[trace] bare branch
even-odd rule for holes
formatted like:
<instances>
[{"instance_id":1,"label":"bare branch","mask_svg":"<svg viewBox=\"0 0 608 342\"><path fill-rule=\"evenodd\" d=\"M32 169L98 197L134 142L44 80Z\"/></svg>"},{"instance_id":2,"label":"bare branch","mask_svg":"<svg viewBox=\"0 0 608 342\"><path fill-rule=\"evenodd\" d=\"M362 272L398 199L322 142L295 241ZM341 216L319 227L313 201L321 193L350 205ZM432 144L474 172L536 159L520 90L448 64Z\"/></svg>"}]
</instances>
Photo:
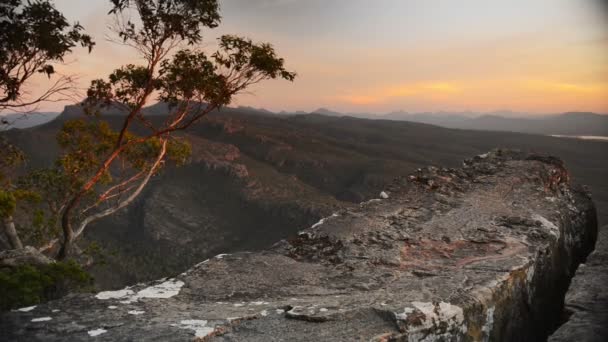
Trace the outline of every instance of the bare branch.
<instances>
[{"instance_id":1,"label":"bare branch","mask_svg":"<svg viewBox=\"0 0 608 342\"><path fill-rule=\"evenodd\" d=\"M95 221L110 215L125 207L133 201L142 191L161 165L166 154L168 140L162 139L161 148L156 160L150 168L148 172L135 191L117 205L96 214L89 216L82 221L74 233L74 238L79 237L83 232L87 226L89 224Z\"/></svg>"},{"instance_id":2,"label":"bare branch","mask_svg":"<svg viewBox=\"0 0 608 342\"><path fill-rule=\"evenodd\" d=\"M77 79L75 76L70 76L62 75L47 89L39 96L33 99L25 99L21 97L14 101L0 102L0 111L8 109L15 111L22 111L25 115L35 110L31 107L39 104L43 102L48 102L52 103L69 101L73 102L77 102L82 94L78 90L76 83Z\"/></svg>"}]
</instances>

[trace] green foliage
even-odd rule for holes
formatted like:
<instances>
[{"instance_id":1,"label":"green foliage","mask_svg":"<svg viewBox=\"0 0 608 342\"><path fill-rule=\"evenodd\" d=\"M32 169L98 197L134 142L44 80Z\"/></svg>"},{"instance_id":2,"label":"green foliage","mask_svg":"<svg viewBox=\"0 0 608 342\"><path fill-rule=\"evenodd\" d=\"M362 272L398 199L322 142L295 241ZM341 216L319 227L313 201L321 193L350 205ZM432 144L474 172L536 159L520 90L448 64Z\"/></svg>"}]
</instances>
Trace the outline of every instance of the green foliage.
<instances>
[{"instance_id":1,"label":"green foliage","mask_svg":"<svg viewBox=\"0 0 608 342\"><path fill-rule=\"evenodd\" d=\"M189 128L214 109L219 109L229 104L234 96L256 83L268 79L281 78L292 81L296 74L285 69L283 59L279 58L270 44L257 44L248 39L225 35L219 39L220 50L210 56L196 48L174 51L184 44L194 45L202 40L202 28L215 28L220 21L218 0L111 0L114 6L110 12L116 19L113 29L124 44L135 48L146 63L139 65L130 64L116 69L106 80L100 79L92 81L84 105L86 114L97 116L86 121L75 121L67 123L58 136L58 141L64 152L57 164L75 189L66 202L61 221L66 234L58 258L64 258L70 249L73 223L73 219L81 219L84 225L114 212L131 201L155 174L169 161L179 165L186 162L191 151L190 145L172 134ZM98 114L100 109L109 105L127 111L119 131L112 130ZM147 117L142 110L154 93L160 101L168 103L170 108L164 121ZM136 134L132 127L134 123L141 124ZM78 235L85 226L80 226Z\"/></svg>"},{"instance_id":2,"label":"green foliage","mask_svg":"<svg viewBox=\"0 0 608 342\"><path fill-rule=\"evenodd\" d=\"M167 148L167 158L178 166L181 166L186 164L190 156L191 156L192 150L191 144L187 141L183 139L177 138L173 138L175 139L170 140Z\"/></svg>"},{"instance_id":3,"label":"green foliage","mask_svg":"<svg viewBox=\"0 0 608 342\"><path fill-rule=\"evenodd\" d=\"M5 218L10 216L14 214L16 207L17 202L15 197L12 192L7 191L0 189L0 218Z\"/></svg>"},{"instance_id":4,"label":"green foliage","mask_svg":"<svg viewBox=\"0 0 608 342\"><path fill-rule=\"evenodd\" d=\"M120 37L126 42L132 42L136 44L150 46L150 44L159 41L178 38L186 41L190 44L198 43L202 38L201 27L213 28L218 26L220 20L218 0L111 0L114 6L110 13L117 13L126 11L132 8L136 8L142 25L137 25L130 20L118 32Z\"/></svg>"},{"instance_id":5,"label":"green foliage","mask_svg":"<svg viewBox=\"0 0 608 342\"><path fill-rule=\"evenodd\" d=\"M50 77L55 71L52 62L62 61L65 55L71 52L73 47L80 45L91 50L94 44L90 36L82 33L83 27L77 23L71 26L61 12L57 11L52 3L47 0L24 1L16 0L0 0L0 54L0 104L18 100L22 93L22 86L30 77L37 73L43 73Z\"/></svg>"},{"instance_id":6,"label":"green foliage","mask_svg":"<svg viewBox=\"0 0 608 342\"><path fill-rule=\"evenodd\" d=\"M19 230L20 237L27 245L40 246L57 237L60 232L58 224L58 213L62 204L74 190L74 186L67 177L63 170L57 167L33 170L19 177L12 186L11 194L16 198L15 222Z\"/></svg>"},{"instance_id":7,"label":"green foliage","mask_svg":"<svg viewBox=\"0 0 608 342\"><path fill-rule=\"evenodd\" d=\"M230 99L228 89L228 80L217 73L217 68L207 56L204 52L196 52L189 50L183 50L177 52L173 59L163 61L161 66L159 79L156 84L156 88L160 93L159 99L174 106L190 99L195 99L201 102L207 102L222 105L228 104Z\"/></svg>"},{"instance_id":8,"label":"green foliage","mask_svg":"<svg viewBox=\"0 0 608 342\"><path fill-rule=\"evenodd\" d=\"M83 254L88 255L94 261L92 265L102 266L107 264L107 257L108 251L104 250L104 248L97 242L93 241L88 244L83 250Z\"/></svg>"},{"instance_id":9,"label":"green foliage","mask_svg":"<svg viewBox=\"0 0 608 342\"><path fill-rule=\"evenodd\" d=\"M107 81L100 79L93 81L87 93L86 105L88 109L118 104L131 110L138 110L148 95L155 91L159 94L159 100L188 113L193 118L181 120L182 125L169 125L175 122L168 121L164 127L148 127L155 131L173 130L186 128L197 119L203 104L216 108L229 104L233 96L250 86L265 79L282 78L293 82L296 74L285 69L284 60L277 56L272 45L265 43L257 44L248 39L226 34L219 39L219 51L209 55L195 48L177 51L172 58L166 58L170 51L174 49L179 41L184 41L191 45L200 42L202 27L214 28L220 23L218 0L113 0L114 7L110 13L119 14L129 13L128 20L118 15L116 31L126 44L135 47L146 61L147 65L138 66L131 64L121 67L110 74ZM192 102L200 104L198 108L192 106ZM140 21L129 19L138 16ZM143 120L141 113L136 113Z\"/></svg>"},{"instance_id":10,"label":"green foliage","mask_svg":"<svg viewBox=\"0 0 608 342\"><path fill-rule=\"evenodd\" d=\"M106 121L99 121L87 122L83 120L69 120L63 126L57 137L58 144L64 152L57 162L66 176L74 181L81 175L85 175L97 169L102 161L102 159L114 145L117 135L109 126Z\"/></svg>"},{"instance_id":11,"label":"green foliage","mask_svg":"<svg viewBox=\"0 0 608 342\"><path fill-rule=\"evenodd\" d=\"M6 187L8 184L8 178L13 169L20 164L25 161L25 156L23 152L18 148L12 144L4 137L0 137L0 186Z\"/></svg>"},{"instance_id":12,"label":"green foliage","mask_svg":"<svg viewBox=\"0 0 608 342\"><path fill-rule=\"evenodd\" d=\"M13 268L9 268L0 270L0 303L0 310L9 310L9 309L32 305L59 298L65 295L70 291L81 291L90 289L92 285L92 277L73 261L67 262L56 262L48 265L36 267L25 265Z\"/></svg>"},{"instance_id":13,"label":"green foliage","mask_svg":"<svg viewBox=\"0 0 608 342\"><path fill-rule=\"evenodd\" d=\"M30 171L25 175L21 177L17 180L16 186L18 190L25 193L30 192L30 202L38 202L42 201L47 202L54 202L58 203L62 200L65 199L66 193L70 191L69 185L69 181L64 173L58 168L44 168Z\"/></svg>"},{"instance_id":14,"label":"green foliage","mask_svg":"<svg viewBox=\"0 0 608 342\"><path fill-rule=\"evenodd\" d=\"M245 70L244 76L248 78L255 76L255 74L260 74L265 78L270 78L274 79L278 77L291 81L295 79L296 73L287 71L284 67L284 59L277 56L272 45L267 43L255 44L251 40L232 35L225 35L219 38L220 51L212 55L218 64L229 69L233 69L238 72Z\"/></svg>"},{"instance_id":15,"label":"green foliage","mask_svg":"<svg viewBox=\"0 0 608 342\"><path fill-rule=\"evenodd\" d=\"M71 120L66 122L57 136L57 140L64 152L58 160L58 168L52 172L48 170L44 173L32 173L35 178L33 182L39 184L60 184L61 188L52 188L58 191L62 188L74 191L83 183L86 178L99 169L104 158L115 146L118 132L110 128L107 122L100 120L93 121L77 120ZM131 144L125 147L120 155L121 171L130 170L143 170L150 166L150 162L158 155L161 145L159 138L149 138L139 143ZM167 159L178 165L184 164L190 155L191 150L189 142L177 138L170 141L167 148ZM99 183L109 185L113 182L112 170L108 169ZM127 131L125 138L127 142L143 138L142 137ZM46 187L44 192L50 192L50 188Z\"/></svg>"}]
</instances>

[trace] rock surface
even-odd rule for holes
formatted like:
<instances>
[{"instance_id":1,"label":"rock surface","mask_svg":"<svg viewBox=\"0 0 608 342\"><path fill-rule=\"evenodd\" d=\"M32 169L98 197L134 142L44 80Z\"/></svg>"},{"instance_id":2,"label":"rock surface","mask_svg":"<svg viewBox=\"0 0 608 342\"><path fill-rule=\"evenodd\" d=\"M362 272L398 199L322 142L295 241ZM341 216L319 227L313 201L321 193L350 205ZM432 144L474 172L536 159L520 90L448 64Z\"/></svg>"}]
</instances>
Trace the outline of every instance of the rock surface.
<instances>
[{"instance_id":1,"label":"rock surface","mask_svg":"<svg viewBox=\"0 0 608 342\"><path fill-rule=\"evenodd\" d=\"M568 174L559 160L549 157L498 150L466 161L461 169L428 168L395 182L384 191L388 198L362 203L359 208L340 211L303 231L295 239L280 242L266 252L218 255L173 278L96 295L73 295L29 310L6 313L0 317L1 341L87 341L93 339L101 341L186 341L194 339L224 341L309 341L313 340L412 341L535 341L544 339L559 324L565 292L576 267L593 248L597 234L596 211L584 188L570 184Z\"/></svg>"},{"instance_id":2,"label":"rock surface","mask_svg":"<svg viewBox=\"0 0 608 342\"><path fill-rule=\"evenodd\" d=\"M590 254L585 263L580 265L573 279L565 299L565 310L569 317L567 322L563 325L550 337L549 341L556 342L578 341L583 342L602 342L608 340L608 226L603 226L600 231L595 251Z\"/></svg>"},{"instance_id":3,"label":"rock surface","mask_svg":"<svg viewBox=\"0 0 608 342\"><path fill-rule=\"evenodd\" d=\"M25 265L39 266L48 265L54 261L41 253L36 249L30 246L26 246L25 248L16 250L10 250L0 251L0 268L6 267L10 268Z\"/></svg>"}]
</instances>

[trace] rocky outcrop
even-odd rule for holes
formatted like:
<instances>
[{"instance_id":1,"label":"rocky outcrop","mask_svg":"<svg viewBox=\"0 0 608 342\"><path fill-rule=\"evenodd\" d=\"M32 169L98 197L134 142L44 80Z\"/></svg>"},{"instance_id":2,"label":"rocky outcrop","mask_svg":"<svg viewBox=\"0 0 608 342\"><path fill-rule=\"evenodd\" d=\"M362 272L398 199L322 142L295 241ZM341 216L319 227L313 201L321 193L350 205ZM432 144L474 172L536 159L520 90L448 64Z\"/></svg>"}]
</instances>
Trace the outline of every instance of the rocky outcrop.
<instances>
[{"instance_id":1,"label":"rocky outcrop","mask_svg":"<svg viewBox=\"0 0 608 342\"><path fill-rule=\"evenodd\" d=\"M589 342L602 342L608 340L608 293L607 289L608 283L608 225L601 228L595 251L589 255L585 263L580 265L573 279L565 299L565 310L569 320L550 337L549 342L566 342L570 341Z\"/></svg>"},{"instance_id":2,"label":"rocky outcrop","mask_svg":"<svg viewBox=\"0 0 608 342\"><path fill-rule=\"evenodd\" d=\"M47 265L53 262L53 260L41 253L36 249L30 246L27 246L22 249L0 251L0 268L12 268L24 265L38 266L42 266Z\"/></svg>"},{"instance_id":3,"label":"rocky outcrop","mask_svg":"<svg viewBox=\"0 0 608 342\"><path fill-rule=\"evenodd\" d=\"M597 231L596 213L592 202L583 188L570 183L568 173L557 158L498 150L469 160L459 169L424 168L409 177L397 180L384 190L383 198L369 201L354 209L344 209L301 232L297 238L280 242L266 252L217 255L174 277L117 291L75 295L31 309L7 313L0 317L1 340L9 341L87 341L93 338L105 341L153 340L162 341L213 340L220 341L354 341L535 341L545 339L560 321L564 295L576 267L594 247Z\"/></svg>"}]
</instances>

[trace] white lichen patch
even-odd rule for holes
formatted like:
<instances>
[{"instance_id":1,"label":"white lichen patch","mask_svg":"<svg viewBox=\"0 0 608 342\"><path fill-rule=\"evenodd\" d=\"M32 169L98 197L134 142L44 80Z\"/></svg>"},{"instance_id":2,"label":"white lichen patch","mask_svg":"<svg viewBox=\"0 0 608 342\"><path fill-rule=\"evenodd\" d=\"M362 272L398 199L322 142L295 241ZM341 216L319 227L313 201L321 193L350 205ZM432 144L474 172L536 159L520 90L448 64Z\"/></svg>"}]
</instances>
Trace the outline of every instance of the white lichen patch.
<instances>
[{"instance_id":1,"label":"white lichen patch","mask_svg":"<svg viewBox=\"0 0 608 342\"><path fill-rule=\"evenodd\" d=\"M266 310L264 310L260 312L260 315L265 317L266 316L268 315L268 311Z\"/></svg>"},{"instance_id":2,"label":"white lichen patch","mask_svg":"<svg viewBox=\"0 0 608 342\"><path fill-rule=\"evenodd\" d=\"M137 299L144 298L156 298L165 299L173 297L179 294L180 290L185 284L184 282L179 280L174 279L170 279L162 283L149 287L139 291L136 295Z\"/></svg>"},{"instance_id":3,"label":"white lichen patch","mask_svg":"<svg viewBox=\"0 0 608 342\"><path fill-rule=\"evenodd\" d=\"M414 312L414 309L409 307L405 307L402 313L395 313L395 316L397 320L401 320L405 321L407 319L408 315Z\"/></svg>"},{"instance_id":4,"label":"white lichen patch","mask_svg":"<svg viewBox=\"0 0 608 342\"><path fill-rule=\"evenodd\" d=\"M169 279L159 284L148 287L141 290L136 293L132 290L128 288L116 291L107 291L101 292L96 295L96 298L101 300L116 299L124 299L119 303L126 304L130 304L143 298L164 299L170 298L179 294L180 290L184 286L184 282L174 279Z\"/></svg>"},{"instance_id":5,"label":"white lichen patch","mask_svg":"<svg viewBox=\"0 0 608 342\"><path fill-rule=\"evenodd\" d=\"M29 306L31 307L26 307L18 309L15 311L24 312L28 312L33 310L37 307L35 306Z\"/></svg>"},{"instance_id":6,"label":"white lichen patch","mask_svg":"<svg viewBox=\"0 0 608 342\"><path fill-rule=\"evenodd\" d=\"M335 213L331 215L331 216L323 218L309 228L313 229L325 223L327 219L334 217L338 217L340 215L336 213Z\"/></svg>"},{"instance_id":7,"label":"white lichen patch","mask_svg":"<svg viewBox=\"0 0 608 342\"><path fill-rule=\"evenodd\" d=\"M207 320L182 320L178 325L174 325L182 329L193 330L195 333L195 337L202 338L207 336L215 331L215 329L211 327L207 327Z\"/></svg>"},{"instance_id":8,"label":"white lichen patch","mask_svg":"<svg viewBox=\"0 0 608 342\"><path fill-rule=\"evenodd\" d=\"M280 309L276 309L276 313L279 314L283 314L285 311L286 310Z\"/></svg>"},{"instance_id":9,"label":"white lichen patch","mask_svg":"<svg viewBox=\"0 0 608 342\"><path fill-rule=\"evenodd\" d=\"M108 306L108 309L113 310L119 308L116 306L110 305L112 306Z\"/></svg>"},{"instance_id":10,"label":"white lichen patch","mask_svg":"<svg viewBox=\"0 0 608 342\"><path fill-rule=\"evenodd\" d=\"M130 296L131 296L135 293L133 291L127 288L125 289L114 291L105 291L101 292L96 295L96 298L101 300L116 299L121 299Z\"/></svg>"},{"instance_id":11,"label":"white lichen patch","mask_svg":"<svg viewBox=\"0 0 608 342\"><path fill-rule=\"evenodd\" d=\"M322 312L326 312L329 310L326 308L320 308L319 311Z\"/></svg>"},{"instance_id":12,"label":"white lichen patch","mask_svg":"<svg viewBox=\"0 0 608 342\"><path fill-rule=\"evenodd\" d=\"M467 329L464 319L464 311L458 306L443 302L438 303L426 302L411 302L412 307L407 307L400 313L395 313L395 318L403 324L408 324L404 327L408 332L408 340L415 341L436 341L454 337L454 334L462 333L466 333ZM408 316L414 314L416 317L415 324L407 321Z\"/></svg>"},{"instance_id":13,"label":"white lichen patch","mask_svg":"<svg viewBox=\"0 0 608 342\"><path fill-rule=\"evenodd\" d=\"M30 321L32 322L41 322L50 321L53 319L50 317L38 317L40 318L35 318Z\"/></svg>"},{"instance_id":14,"label":"white lichen patch","mask_svg":"<svg viewBox=\"0 0 608 342\"><path fill-rule=\"evenodd\" d=\"M461 307L444 302L440 302L439 305L440 310L439 313L439 318L446 321L451 320L461 325L464 321L464 313Z\"/></svg>"},{"instance_id":15,"label":"white lichen patch","mask_svg":"<svg viewBox=\"0 0 608 342\"><path fill-rule=\"evenodd\" d=\"M486 312L486 317L484 325L482 327L482 331L484 334L484 341L489 341L490 335L492 331L494 322L494 318L495 306L488 308Z\"/></svg>"},{"instance_id":16,"label":"white lichen patch","mask_svg":"<svg viewBox=\"0 0 608 342\"><path fill-rule=\"evenodd\" d=\"M535 266L533 262L527 269L526 272L526 280L529 285L532 281L534 276L535 270Z\"/></svg>"},{"instance_id":17,"label":"white lichen patch","mask_svg":"<svg viewBox=\"0 0 608 342\"><path fill-rule=\"evenodd\" d=\"M548 230L548 232L556 237L559 237L560 233L559 228L553 223L544 217L540 215L536 214L533 214L532 217L533 220L538 221L541 223L542 227Z\"/></svg>"},{"instance_id":18,"label":"white lichen patch","mask_svg":"<svg viewBox=\"0 0 608 342\"><path fill-rule=\"evenodd\" d=\"M325 218L322 218L321 220L311 226L312 230L313 229L323 224L324 224L325 220Z\"/></svg>"},{"instance_id":19,"label":"white lichen patch","mask_svg":"<svg viewBox=\"0 0 608 342\"><path fill-rule=\"evenodd\" d=\"M246 304L240 303L236 303L232 305L235 307L242 307Z\"/></svg>"},{"instance_id":20,"label":"white lichen patch","mask_svg":"<svg viewBox=\"0 0 608 342\"><path fill-rule=\"evenodd\" d=\"M100 328L99 329L91 330L87 332L89 336L94 337L101 335L107 332L107 330Z\"/></svg>"},{"instance_id":21,"label":"white lichen patch","mask_svg":"<svg viewBox=\"0 0 608 342\"><path fill-rule=\"evenodd\" d=\"M128 314L135 315L141 315L145 313L145 311L136 310L135 310L128 311Z\"/></svg>"},{"instance_id":22,"label":"white lichen patch","mask_svg":"<svg viewBox=\"0 0 608 342\"><path fill-rule=\"evenodd\" d=\"M210 259L207 259L203 261L198 263L199 264L197 264L192 268L197 268L210 262ZM183 272L186 274L189 272Z\"/></svg>"}]
</instances>

